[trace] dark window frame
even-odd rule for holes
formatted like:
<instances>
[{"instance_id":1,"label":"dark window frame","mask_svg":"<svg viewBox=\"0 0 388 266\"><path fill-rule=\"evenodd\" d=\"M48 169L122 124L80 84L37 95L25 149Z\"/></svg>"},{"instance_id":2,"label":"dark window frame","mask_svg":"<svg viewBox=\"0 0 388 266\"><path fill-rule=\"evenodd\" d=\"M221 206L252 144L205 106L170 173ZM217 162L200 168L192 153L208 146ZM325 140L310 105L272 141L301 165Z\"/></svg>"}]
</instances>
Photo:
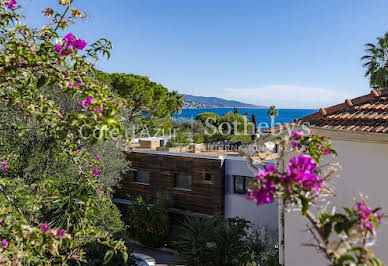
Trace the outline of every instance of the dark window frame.
<instances>
[{"instance_id":1,"label":"dark window frame","mask_svg":"<svg viewBox=\"0 0 388 266\"><path fill-rule=\"evenodd\" d=\"M179 173L174 173L174 188L176 189L187 190L191 191L192 189L192 175ZM190 182L189 186L186 187L182 186L178 186L178 180L179 176L185 176L185 177L189 176L190 178Z\"/></svg>"},{"instance_id":2,"label":"dark window frame","mask_svg":"<svg viewBox=\"0 0 388 266\"><path fill-rule=\"evenodd\" d=\"M205 175L204 180L207 182L212 182L213 180L212 179L212 175L210 173L206 172Z\"/></svg>"},{"instance_id":3,"label":"dark window frame","mask_svg":"<svg viewBox=\"0 0 388 266\"><path fill-rule=\"evenodd\" d=\"M150 183L150 172L146 170L140 169L136 169L138 170L134 171L134 182L140 184L144 184L149 185ZM139 172L142 172L147 174L148 178L148 182L142 182L138 180L138 176Z\"/></svg>"},{"instance_id":4,"label":"dark window frame","mask_svg":"<svg viewBox=\"0 0 388 266\"><path fill-rule=\"evenodd\" d=\"M238 194L246 194L249 186L250 180L251 182L252 177L247 176L233 175L233 193ZM242 190L237 187L238 186L237 181L238 178L242 178L243 179ZM241 184L240 185L241 187Z\"/></svg>"}]
</instances>

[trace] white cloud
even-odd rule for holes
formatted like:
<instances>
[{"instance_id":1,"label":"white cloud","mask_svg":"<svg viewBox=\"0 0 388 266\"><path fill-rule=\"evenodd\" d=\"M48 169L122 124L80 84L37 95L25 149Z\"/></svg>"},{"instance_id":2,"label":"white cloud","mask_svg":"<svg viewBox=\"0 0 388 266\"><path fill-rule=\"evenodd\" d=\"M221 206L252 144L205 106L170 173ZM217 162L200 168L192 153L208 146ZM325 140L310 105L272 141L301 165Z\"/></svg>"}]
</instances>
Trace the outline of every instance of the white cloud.
<instances>
[{"instance_id":1,"label":"white cloud","mask_svg":"<svg viewBox=\"0 0 388 266\"><path fill-rule=\"evenodd\" d=\"M269 106L270 105L275 105L279 108L290 108L317 109L322 107L326 107L344 102L348 98L352 98L361 95L355 95L355 92L343 91L338 91L321 88L308 87L291 85L269 85L258 88L245 88L240 89L234 88L229 88L223 89L221 95L217 95L217 97L233 100L241 101L247 103Z\"/></svg>"}]
</instances>

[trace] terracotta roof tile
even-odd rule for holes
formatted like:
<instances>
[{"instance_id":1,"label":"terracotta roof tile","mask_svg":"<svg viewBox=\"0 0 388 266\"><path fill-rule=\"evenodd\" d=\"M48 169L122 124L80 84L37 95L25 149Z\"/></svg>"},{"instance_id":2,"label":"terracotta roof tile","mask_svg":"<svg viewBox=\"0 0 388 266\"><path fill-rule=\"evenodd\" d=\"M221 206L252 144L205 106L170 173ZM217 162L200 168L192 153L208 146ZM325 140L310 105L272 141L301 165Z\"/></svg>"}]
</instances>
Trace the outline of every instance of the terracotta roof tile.
<instances>
[{"instance_id":1,"label":"terracotta roof tile","mask_svg":"<svg viewBox=\"0 0 388 266\"><path fill-rule=\"evenodd\" d=\"M312 127L320 127L328 129L340 129L350 131L372 132L381 133L388 133L388 88L380 90L372 90L371 93L363 96L352 99L346 99L343 103L327 108L321 108L320 111L300 119L301 122L309 123Z\"/></svg>"}]
</instances>

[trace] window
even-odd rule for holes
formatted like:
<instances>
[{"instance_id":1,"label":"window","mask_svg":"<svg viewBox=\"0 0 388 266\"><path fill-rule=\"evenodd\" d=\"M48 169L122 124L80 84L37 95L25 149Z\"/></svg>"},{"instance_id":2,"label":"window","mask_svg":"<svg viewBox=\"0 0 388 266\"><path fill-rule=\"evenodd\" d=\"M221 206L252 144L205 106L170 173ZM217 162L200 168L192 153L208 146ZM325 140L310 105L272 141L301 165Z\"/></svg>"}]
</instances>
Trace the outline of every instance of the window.
<instances>
[{"instance_id":1,"label":"window","mask_svg":"<svg viewBox=\"0 0 388 266\"><path fill-rule=\"evenodd\" d=\"M135 182L145 184L149 184L149 173L147 171L141 170L137 170L134 174L134 180Z\"/></svg>"},{"instance_id":2,"label":"window","mask_svg":"<svg viewBox=\"0 0 388 266\"><path fill-rule=\"evenodd\" d=\"M209 173L205 173L205 181L211 182L212 181L211 174Z\"/></svg>"},{"instance_id":3,"label":"window","mask_svg":"<svg viewBox=\"0 0 388 266\"><path fill-rule=\"evenodd\" d=\"M249 184L252 178L251 177L243 176L233 176L234 178L234 193L241 194L245 194L247 191L249 187Z\"/></svg>"},{"instance_id":4,"label":"window","mask_svg":"<svg viewBox=\"0 0 388 266\"><path fill-rule=\"evenodd\" d=\"M176 188L187 189L191 190L192 178L190 175L176 174L175 175L175 186Z\"/></svg>"}]
</instances>

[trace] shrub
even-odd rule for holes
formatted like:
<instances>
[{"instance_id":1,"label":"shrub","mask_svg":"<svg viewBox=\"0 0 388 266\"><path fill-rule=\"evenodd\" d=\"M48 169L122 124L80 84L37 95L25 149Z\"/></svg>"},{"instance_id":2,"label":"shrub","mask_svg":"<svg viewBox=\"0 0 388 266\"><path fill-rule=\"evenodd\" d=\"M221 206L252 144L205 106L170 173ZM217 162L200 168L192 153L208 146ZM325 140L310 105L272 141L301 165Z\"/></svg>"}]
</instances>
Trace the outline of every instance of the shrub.
<instances>
[{"instance_id":1,"label":"shrub","mask_svg":"<svg viewBox=\"0 0 388 266\"><path fill-rule=\"evenodd\" d=\"M94 78L95 69L93 63L105 55L109 56L112 45L107 39L101 39L89 44L80 37L68 32L67 28L70 23L86 16L86 12L73 7L74 1L60 1L51 8L45 8L44 13L48 20L46 25L29 26L21 11L24 1L0 1L0 86L1 132L5 129L17 131L17 136L11 141L23 140L15 145L0 145L0 160L2 168L0 172L0 233L2 241L2 248L0 254L0 263L7 265L74 265L88 260L82 247L88 241L95 240L107 247L104 262L109 261L114 254L121 254L124 262L128 256L123 241L111 238L111 234L95 226L101 204L111 203L110 190L100 179L101 163L87 152L77 152L86 146L86 142L91 145L106 140L108 136L104 133L98 136L88 135L98 127L100 133L114 131L119 135L123 135L124 131L119 113L125 100L113 94L107 86ZM66 108L70 98L75 108ZM87 142L81 137L81 129L84 136L90 136ZM0 142L9 142L2 138Z\"/></svg>"},{"instance_id":2,"label":"shrub","mask_svg":"<svg viewBox=\"0 0 388 266\"><path fill-rule=\"evenodd\" d=\"M96 241L91 241L87 243L83 246L86 253L86 257L88 258L88 262L81 265L87 265L96 266L100 265L119 266L135 265L135 259L133 256L129 256L128 260L125 262L120 254L114 254L109 262L104 264L104 256L108 249L107 247L101 244ZM114 238L115 237L124 241L127 248L128 253L131 252L132 248L128 235L126 231L122 231L114 234Z\"/></svg>"},{"instance_id":3,"label":"shrub","mask_svg":"<svg viewBox=\"0 0 388 266\"><path fill-rule=\"evenodd\" d=\"M247 117L241 115L237 113L229 112L222 117L220 121L220 126L222 123L222 127L221 130L225 133L229 133L234 135L239 134L249 134L251 129L251 125L248 120ZM235 124L237 124L237 126L235 129Z\"/></svg>"},{"instance_id":4,"label":"shrub","mask_svg":"<svg viewBox=\"0 0 388 266\"><path fill-rule=\"evenodd\" d=\"M194 143L204 143L205 135L203 134L195 134L193 138Z\"/></svg>"},{"instance_id":5,"label":"shrub","mask_svg":"<svg viewBox=\"0 0 388 266\"><path fill-rule=\"evenodd\" d=\"M230 135L225 135L220 133L216 133L211 135L209 134L205 134L204 137L204 143L209 143L221 141L232 139Z\"/></svg>"},{"instance_id":6,"label":"shrub","mask_svg":"<svg viewBox=\"0 0 388 266\"><path fill-rule=\"evenodd\" d=\"M279 261L278 239L278 235L277 231L270 230L264 226L257 227L255 226L251 226L249 234L247 238L251 252L251 254L255 262L259 262L260 265L265 266L280 266Z\"/></svg>"},{"instance_id":7,"label":"shrub","mask_svg":"<svg viewBox=\"0 0 388 266\"><path fill-rule=\"evenodd\" d=\"M249 221L239 218L233 218L226 221L221 215L216 215L211 218L190 217L186 218L183 226L177 235L177 239L173 243L180 257L184 259L187 265L245 265L256 262L260 258L265 258L264 253L269 251L263 242L258 240L257 236L251 236L250 232L254 232L254 227ZM275 249L271 254L277 254ZM261 262L265 263L267 260L263 259Z\"/></svg>"},{"instance_id":8,"label":"shrub","mask_svg":"<svg viewBox=\"0 0 388 266\"><path fill-rule=\"evenodd\" d=\"M130 236L144 245L150 247L161 247L165 245L167 241L168 237L169 230L168 215L167 202L166 198L163 196L153 204L149 201L141 197L131 199L132 203L130 207L129 224L128 222L129 228Z\"/></svg>"},{"instance_id":9,"label":"shrub","mask_svg":"<svg viewBox=\"0 0 388 266\"><path fill-rule=\"evenodd\" d=\"M196 120L200 121L204 126L206 126L206 122L217 127L219 124L221 120L221 118L218 114L210 112L203 112L205 113L198 114L195 119Z\"/></svg>"},{"instance_id":10,"label":"shrub","mask_svg":"<svg viewBox=\"0 0 388 266\"><path fill-rule=\"evenodd\" d=\"M101 204L99 217L97 217L96 222L96 226L109 233L113 235L117 234L127 229L124 222L121 220L122 216L117 206L110 202L109 203Z\"/></svg>"},{"instance_id":11,"label":"shrub","mask_svg":"<svg viewBox=\"0 0 388 266\"><path fill-rule=\"evenodd\" d=\"M251 136L249 135L232 135L230 139L231 141L238 142L246 143L252 141Z\"/></svg>"},{"instance_id":12,"label":"shrub","mask_svg":"<svg viewBox=\"0 0 388 266\"><path fill-rule=\"evenodd\" d=\"M170 139L167 143L166 147L173 147L184 146L190 144L191 142L186 134L181 133L177 133L175 137Z\"/></svg>"},{"instance_id":13,"label":"shrub","mask_svg":"<svg viewBox=\"0 0 388 266\"><path fill-rule=\"evenodd\" d=\"M177 119L172 119L171 122L173 128L179 128L181 125L181 121Z\"/></svg>"},{"instance_id":14,"label":"shrub","mask_svg":"<svg viewBox=\"0 0 388 266\"><path fill-rule=\"evenodd\" d=\"M204 133L204 129L205 129L204 125L201 121L197 120L185 120L182 125L183 125L184 129L186 129L193 133Z\"/></svg>"}]
</instances>

